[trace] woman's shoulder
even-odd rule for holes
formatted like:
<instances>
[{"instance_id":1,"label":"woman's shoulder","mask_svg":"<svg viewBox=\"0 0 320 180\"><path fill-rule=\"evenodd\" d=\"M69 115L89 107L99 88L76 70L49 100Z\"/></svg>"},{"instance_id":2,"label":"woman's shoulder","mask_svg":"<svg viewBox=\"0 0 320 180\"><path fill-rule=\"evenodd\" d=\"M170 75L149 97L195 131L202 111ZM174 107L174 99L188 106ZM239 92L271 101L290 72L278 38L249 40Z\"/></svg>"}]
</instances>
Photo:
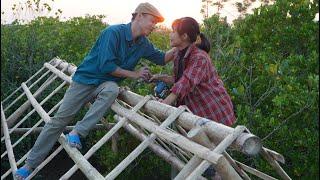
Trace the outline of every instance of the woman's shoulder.
<instances>
[{"instance_id":1,"label":"woman's shoulder","mask_svg":"<svg viewBox=\"0 0 320 180\"><path fill-rule=\"evenodd\" d=\"M207 61L209 60L210 62L210 57L207 52L206 52L203 50L202 50L195 46L193 50L190 55L190 58L198 61L200 60L201 61Z\"/></svg>"}]
</instances>

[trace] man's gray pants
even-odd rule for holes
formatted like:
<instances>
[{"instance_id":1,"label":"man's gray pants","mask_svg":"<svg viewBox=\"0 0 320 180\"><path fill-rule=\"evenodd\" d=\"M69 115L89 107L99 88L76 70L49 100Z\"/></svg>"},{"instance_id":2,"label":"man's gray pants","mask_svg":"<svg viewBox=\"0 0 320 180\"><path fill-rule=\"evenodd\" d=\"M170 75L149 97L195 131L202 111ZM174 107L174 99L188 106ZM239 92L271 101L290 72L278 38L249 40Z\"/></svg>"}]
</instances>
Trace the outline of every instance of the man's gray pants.
<instances>
[{"instance_id":1,"label":"man's gray pants","mask_svg":"<svg viewBox=\"0 0 320 180\"><path fill-rule=\"evenodd\" d=\"M75 129L77 133L81 135L81 137L86 137L88 133L96 124L100 120L101 120L105 113L111 106L117 97L119 92L119 86L114 82L108 81L97 86L80 84L73 81L65 94L61 105L55 115L51 119L44 127L37 139L30 153L27 158L26 163L29 167L35 168L41 163L48 154L63 131L65 127L69 124L82 107L87 103L91 101L95 98L96 99L81 121L77 122Z\"/></svg>"}]
</instances>

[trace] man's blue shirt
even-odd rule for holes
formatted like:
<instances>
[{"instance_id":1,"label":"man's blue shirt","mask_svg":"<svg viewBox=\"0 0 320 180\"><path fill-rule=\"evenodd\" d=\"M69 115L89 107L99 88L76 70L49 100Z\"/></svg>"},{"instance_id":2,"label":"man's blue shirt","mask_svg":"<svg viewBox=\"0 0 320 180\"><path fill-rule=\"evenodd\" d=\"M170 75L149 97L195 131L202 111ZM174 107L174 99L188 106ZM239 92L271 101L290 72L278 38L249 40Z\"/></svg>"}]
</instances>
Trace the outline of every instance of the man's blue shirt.
<instances>
[{"instance_id":1,"label":"man's blue shirt","mask_svg":"<svg viewBox=\"0 0 320 180\"><path fill-rule=\"evenodd\" d=\"M159 65L164 65L165 63L164 56L165 58L165 53L154 47L152 43L144 36L139 37L134 44L131 29L131 23L128 24L124 24L114 25L108 27L102 31L99 37L94 45L90 51L86 56L83 61L78 67L72 79L76 82L83 84L92 85L98 85L106 81L114 81L119 82L125 78L116 77L109 74L116 70L117 67L128 70L133 71L138 62L141 58L145 58Z\"/></svg>"}]
</instances>

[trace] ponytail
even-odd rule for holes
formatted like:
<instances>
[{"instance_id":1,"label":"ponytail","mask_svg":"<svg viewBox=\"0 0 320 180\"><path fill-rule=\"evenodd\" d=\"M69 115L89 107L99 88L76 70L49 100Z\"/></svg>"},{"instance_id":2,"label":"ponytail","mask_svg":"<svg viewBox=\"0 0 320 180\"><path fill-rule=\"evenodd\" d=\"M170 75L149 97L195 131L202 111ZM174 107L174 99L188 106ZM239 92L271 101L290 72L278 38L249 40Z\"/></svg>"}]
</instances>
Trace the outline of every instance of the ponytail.
<instances>
[{"instance_id":1,"label":"ponytail","mask_svg":"<svg viewBox=\"0 0 320 180\"><path fill-rule=\"evenodd\" d=\"M201 34L200 32L200 36L199 34L201 41L201 42L196 44L198 48L199 48L207 52L208 54L210 50L210 46L211 46L209 41L202 32Z\"/></svg>"}]
</instances>

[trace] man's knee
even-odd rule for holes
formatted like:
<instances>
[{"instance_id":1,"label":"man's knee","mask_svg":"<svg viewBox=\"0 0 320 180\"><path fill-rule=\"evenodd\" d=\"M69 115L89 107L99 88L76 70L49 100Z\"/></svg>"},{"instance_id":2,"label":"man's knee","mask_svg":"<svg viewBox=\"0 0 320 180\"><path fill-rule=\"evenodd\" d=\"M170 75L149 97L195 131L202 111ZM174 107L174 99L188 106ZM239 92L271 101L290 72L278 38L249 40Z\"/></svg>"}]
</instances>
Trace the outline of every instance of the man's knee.
<instances>
[{"instance_id":1,"label":"man's knee","mask_svg":"<svg viewBox=\"0 0 320 180\"><path fill-rule=\"evenodd\" d=\"M102 98L111 98L116 99L119 94L119 86L114 82L106 82L104 85L104 86L102 90L99 94Z\"/></svg>"}]
</instances>

